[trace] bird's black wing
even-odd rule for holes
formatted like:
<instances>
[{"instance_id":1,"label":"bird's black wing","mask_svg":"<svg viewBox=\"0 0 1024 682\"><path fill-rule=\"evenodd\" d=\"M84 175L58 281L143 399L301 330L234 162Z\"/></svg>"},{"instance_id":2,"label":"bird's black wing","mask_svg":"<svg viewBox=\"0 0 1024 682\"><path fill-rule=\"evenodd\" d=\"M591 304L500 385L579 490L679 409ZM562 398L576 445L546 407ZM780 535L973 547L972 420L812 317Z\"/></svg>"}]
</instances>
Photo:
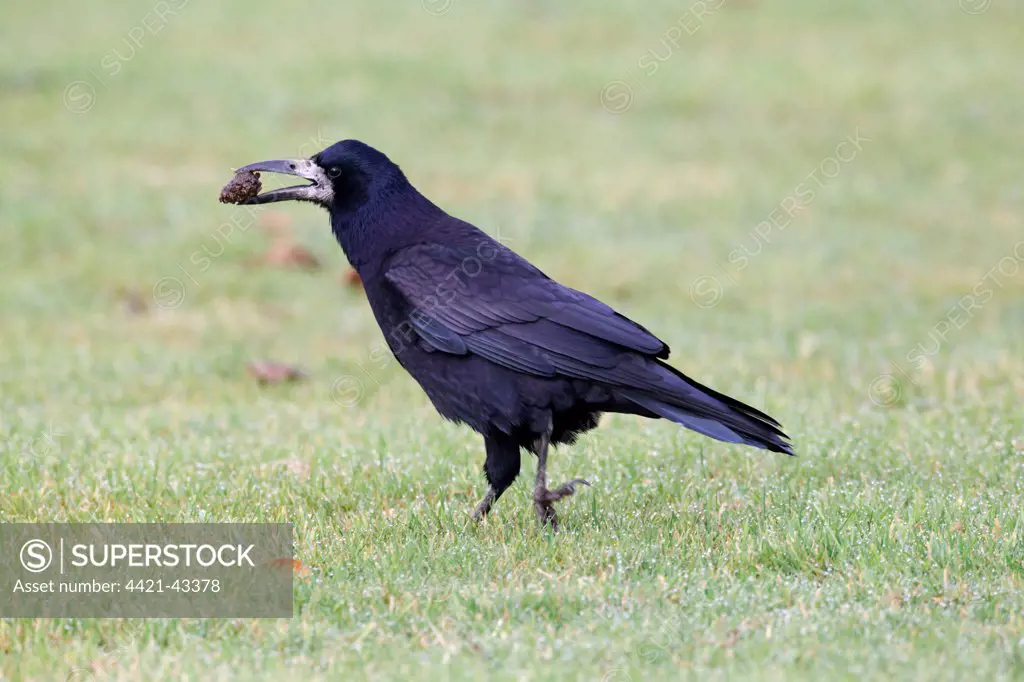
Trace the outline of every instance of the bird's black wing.
<instances>
[{"instance_id":1,"label":"bird's black wing","mask_svg":"<svg viewBox=\"0 0 1024 682\"><path fill-rule=\"evenodd\" d=\"M511 251L494 249L483 259L476 251L439 244L422 244L402 250L389 260L384 275L412 305L409 321L423 341L434 350L458 354L471 352L516 370L545 376L560 375L609 381L615 377L607 376L627 355L666 358L670 349L651 333L594 298L555 282Z\"/></svg>"},{"instance_id":2,"label":"bird's black wing","mask_svg":"<svg viewBox=\"0 0 1024 682\"><path fill-rule=\"evenodd\" d=\"M714 438L785 452L791 452L776 421L763 413L697 383L661 361L669 356L669 347L648 331L592 297L559 284L513 252L495 243L487 250L448 244L432 243L407 247L392 255L385 265L384 276L410 303L409 323L427 349L457 355L473 354L515 371L542 377L560 376L593 381L617 388L617 394L648 412L675 421Z\"/></svg>"}]
</instances>

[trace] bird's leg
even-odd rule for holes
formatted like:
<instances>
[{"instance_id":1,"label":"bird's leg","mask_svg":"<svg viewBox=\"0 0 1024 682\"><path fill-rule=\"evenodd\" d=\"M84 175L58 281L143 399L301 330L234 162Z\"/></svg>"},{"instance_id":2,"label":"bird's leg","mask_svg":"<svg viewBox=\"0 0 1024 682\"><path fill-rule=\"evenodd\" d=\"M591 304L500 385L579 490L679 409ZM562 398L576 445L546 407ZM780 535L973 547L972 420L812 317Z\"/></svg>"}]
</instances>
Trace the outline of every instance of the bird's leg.
<instances>
[{"instance_id":1,"label":"bird's leg","mask_svg":"<svg viewBox=\"0 0 1024 682\"><path fill-rule=\"evenodd\" d=\"M493 505L518 476L520 469L520 451L518 442L507 434L496 432L485 435L486 460L484 466L484 472L489 485L488 491L473 513L472 518L478 522L489 513Z\"/></svg>"},{"instance_id":2,"label":"bird's leg","mask_svg":"<svg viewBox=\"0 0 1024 682\"><path fill-rule=\"evenodd\" d=\"M539 520L542 524L550 523L553 529L557 529L557 517L551 501L547 499L546 474L546 467L550 435L550 427L547 432L538 439L535 445L538 459L535 481L534 496L535 509Z\"/></svg>"},{"instance_id":3,"label":"bird's leg","mask_svg":"<svg viewBox=\"0 0 1024 682\"><path fill-rule=\"evenodd\" d=\"M489 513L494 502L498 496L493 486L488 488L488 490L483 498L471 516L475 521L479 521Z\"/></svg>"},{"instance_id":4,"label":"bird's leg","mask_svg":"<svg viewBox=\"0 0 1024 682\"><path fill-rule=\"evenodd\" d=\"M537 454L538 461L534 492L534 502L536 512L541 523L550 523L553 530L558 530L558 519L552 503L575 494L575 486L579 484L590 485L585 479L578 478L563 484L553 490L547 489L546 465L551 433L551 425L548 429L536 442L534 448Z\"/></svg>"}]
</instances>

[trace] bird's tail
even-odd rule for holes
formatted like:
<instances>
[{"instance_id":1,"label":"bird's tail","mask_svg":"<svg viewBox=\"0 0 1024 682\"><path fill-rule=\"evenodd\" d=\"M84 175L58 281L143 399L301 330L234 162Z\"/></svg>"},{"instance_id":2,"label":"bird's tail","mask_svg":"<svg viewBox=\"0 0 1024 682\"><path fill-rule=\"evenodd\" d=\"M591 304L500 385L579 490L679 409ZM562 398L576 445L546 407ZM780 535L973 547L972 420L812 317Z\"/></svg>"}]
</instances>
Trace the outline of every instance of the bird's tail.
<instances>
[{"instance_id":1,"label":"bird's tail","mask_svg":"<svg viewBox=\"0 0 1024 682\"><path fill-rule=\"evenodd\" d=\"M726 442L737 443L777 452L793 455L792 447L778 422L768 415L750 406L695 382L667 364L656 361L662 383L657 389L651 390L628 388L617 391L622 397L646 411L679 424L704 435Z\"/></svg>"}]
</instances>

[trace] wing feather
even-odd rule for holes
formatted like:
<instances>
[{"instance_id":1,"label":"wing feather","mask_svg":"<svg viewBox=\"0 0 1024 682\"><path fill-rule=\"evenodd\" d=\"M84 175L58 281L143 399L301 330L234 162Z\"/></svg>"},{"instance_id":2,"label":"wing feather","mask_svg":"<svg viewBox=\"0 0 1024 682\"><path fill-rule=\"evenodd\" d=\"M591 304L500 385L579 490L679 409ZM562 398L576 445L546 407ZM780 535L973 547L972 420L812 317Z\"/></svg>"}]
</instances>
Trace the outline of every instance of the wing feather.
<instances>
[{"instance_id":1,"label":"wing feather","mask_svg":"<svg viewBox=\"0 0 1024 682\"><path fill-rule=\"evenodd\" d=\"M599 380L614 378L603 373L635 353L655 357L666 357L669 348L644 328L622 316L600 301L553 281L509 250L500 250L471 277L465 264L474 254L462 254L457 248L440 244L420 244L397 252L388 263L384 275L408 300L417 317L429 319L415 326L432 348L456 354L471 351L506 366L514 363L517 369L550 375L563 366L570 376Z\"/></svg>"}]
</instances>

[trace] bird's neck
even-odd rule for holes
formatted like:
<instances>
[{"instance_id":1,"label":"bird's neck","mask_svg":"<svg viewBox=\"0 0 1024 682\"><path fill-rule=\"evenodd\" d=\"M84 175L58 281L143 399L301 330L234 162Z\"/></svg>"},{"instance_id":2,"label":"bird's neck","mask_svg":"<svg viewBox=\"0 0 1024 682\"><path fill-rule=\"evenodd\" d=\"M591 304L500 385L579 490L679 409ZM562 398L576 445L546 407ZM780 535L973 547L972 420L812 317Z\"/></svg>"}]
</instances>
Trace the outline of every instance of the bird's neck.
<instances>
[{"instance_id":1,"label":"bird's neck","mask_svg":"<svg viewBox=\"0 0 1024 682\"><path fill-rule=\"evenodd\" d=\"M351 211L335 211L331 213L331 224L334 235L353 267L363 276L377 269L385 259L397 250L422 241L430 232L430 226L447 215L406 182L373 193L374 198Z\"/></svg>"}]
</instances>

